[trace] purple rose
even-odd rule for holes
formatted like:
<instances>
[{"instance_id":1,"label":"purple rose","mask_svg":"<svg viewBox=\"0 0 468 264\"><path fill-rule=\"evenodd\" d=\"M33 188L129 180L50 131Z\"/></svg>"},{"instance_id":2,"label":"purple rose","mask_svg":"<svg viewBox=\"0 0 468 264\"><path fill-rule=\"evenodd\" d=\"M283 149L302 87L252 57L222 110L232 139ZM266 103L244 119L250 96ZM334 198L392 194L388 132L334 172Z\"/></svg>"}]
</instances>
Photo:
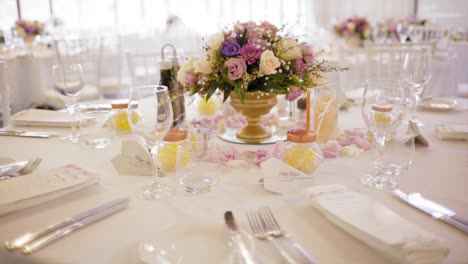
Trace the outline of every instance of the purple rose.
<instances>
[{"instance_id":1,"label":"purple rose","mask_svg":"<svg viewBox=\"0 0 468 264\"><path fill-rule=\"evenodd\" d=\"M228 38L222 43L222 47L221 51L222 55L226 56L227 57L233 57L238 55L241 48L239 44L235 38Z\"/></svg>"},{"instance_id":2,"label":"purple rose","mask_svg":"<svg viewBox=\"0 0 468 264\"><path fill-rule=\"evenodd\" d=\"M240 58L232 58L225 62L225 67L229 68L228 69L228 78L232 81L236 80L240 78L246 73L247 67L246 63L245 63L244 59Z\"/></svg>"},{"instance_id":3,"label":"purple rose","mask_svg":"<svg viewBox=\"0 0 468 264\"><path fill-rule=\"evenodd\" d=\"M196 81L196 77L195 77L194 73L190 72L186 72L185 74L185 78L186 84L190 85L194 85Z\"/></svg>"},{"instance_id":4,"label":"purple rose","mask_svg":"<svg viewBox=\"0 0 468 264\"><path fill-rule=\"evenodd\" d=\"M260 58L262 51L261 47L259 46L258 48L256 44L251 43L246 45L245 45L240 49L240 53L243 59L245 59L249 65L253 64L254 63Z\"/></svg>"},{"instance_id":5,"label":"purple rose","mask_svg":"<svg viewBox=\"0 0 468 264\"><path fill-rule=\"evenodd\" d=\"M288 94L284 97L289 101L293 101L295 100L303 94L303 91L299 88L301 87L291 87L289 90Z\"/></svg>"},{"instance_id":6,"label":"purple rose","mask_svg":"<svg viewBox=\"0 0 468 264\"><path fill-rule=\"evenodd\" d=\"M313 51L312 46L306 43L301 43L300 46L302 54L302 57L305 62L310 65L311 64L314 62L314 55Z\"/></svg>"}]
</instances>

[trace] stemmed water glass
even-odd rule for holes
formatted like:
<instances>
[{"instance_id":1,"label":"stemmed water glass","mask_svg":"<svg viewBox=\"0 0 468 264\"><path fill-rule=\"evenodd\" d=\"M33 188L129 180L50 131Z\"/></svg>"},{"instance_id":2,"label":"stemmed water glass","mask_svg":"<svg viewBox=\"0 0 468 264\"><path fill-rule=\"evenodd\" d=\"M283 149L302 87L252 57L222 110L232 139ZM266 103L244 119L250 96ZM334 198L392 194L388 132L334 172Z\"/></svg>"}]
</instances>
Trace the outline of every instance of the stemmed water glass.
<instances>
[{"instance_id":1,"label":"stemmed water glass","mask_svg":"<svg viewBox=\"0 0 468 264\"><path fill-rule=\"evenodd\" d=\"M71 134L61 139L72 141L71 142L79 142L79 133L77 127L77 121L78 105L79 97L83 90L83 73L82 69L81 64L62 64L58 65L53 65L53 73L54 87L56 92L57 92L64 102L72 116L72 130Z\"/></svg>"},{"instance_id":2,"label":"stemmed water glass","mask_svg":"<svg viewBox=\"0 0 468 264\"><path fill-rule=\"evenodd\" d=\"M157 164L158 149L158 145L169 130L173 122L173 118L171 101L167 87L159 85L150 85L148 86L132 87L130 91L130 100L128 106L128 119L133 132L134 132L143 138L144 142L149 150L153 160L152 169L153 182L149 185L144 187L141 193L139 193L139 198L147 200L155 200L170 195L172 189L168 186L157 182L158 173L157 175L158 165Z\"/></svg>"},{"instance_id":3,"label":"stemmed water glass","mask_svg":"<svg viewBox=\"0 0 468 264\"><path fill-rule=\"evenodd\" d=\"M377 151L377 157L374 162L375 171L370 175L362 179L363 183L375 188L380 189L392 188L396 186L396 179L391 177L384 172L388 170L384 161L384 148L386 141L398 127L402 122L406 109L404 91L399 80L370 80L366 83L361 111L364 119L369 129L373 134L376 143Z\"/></svg>"},{"instance_id":4,"label":"stemmed water glass","mask_svg":"<svg viewBox=\"0 0 468 264\"><path fill-rule=\"evenodd\" d=\"M430 82L432 76L429 71L429 67L431 56L431 52L429 48L423 47L419 47L413 50L409 50L404 56L402 68L402 73L403 83L404 87L410 95L411 100L410 104L410 118L416 120L416 116L417 108L419 102L425 86Z\"/></svg>"},{"instance_id":5,"label":"stemmed water glass","mask_svg":"<svg viewBox=\"0 0 468 264\"><path fill-rule=\"evenodd\" d=\"M396 32L401 44L405 44L407 40L409 35L410 35L413 28L413 26L406 23L398 23L396 26Z\"/></svg>"}]
</instances>

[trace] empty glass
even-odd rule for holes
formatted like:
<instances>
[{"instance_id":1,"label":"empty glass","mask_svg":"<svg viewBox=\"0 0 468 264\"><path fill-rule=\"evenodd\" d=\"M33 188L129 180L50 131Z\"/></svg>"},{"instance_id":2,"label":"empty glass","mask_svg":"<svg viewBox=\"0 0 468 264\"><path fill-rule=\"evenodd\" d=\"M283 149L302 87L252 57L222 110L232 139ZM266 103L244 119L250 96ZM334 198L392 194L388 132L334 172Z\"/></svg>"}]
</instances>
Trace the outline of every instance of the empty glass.
<instances>
[{"instance_id":1,"label":"empty glass","mask_svg":"<svg viewBox=\"0 0 468 264\"><path fill-rule=\"evenodd\" d=\"M401 44L405 44L407 40L409 35L410 35L413 28L413 26L406 23L401 22L396 25L396 32L398 37Z\"/></svg>"},{"instance_id":2,"label":"empty glass","mask_svg":"<svg viewBox=\"0 0 468 264\"><path fill-rule=\"evenodd\" d=\"M77 115L79 112L78 105L79 97L82 92L83 84L83 73L82 68L80 64L62 64L58 65L53 65L53 73L54 87L56 92L57 92L64 102L72 116L72 130L71 134L61 139L72 141L71 142L79 142L79 132L77 128Z\"/></svg>"},{"instance_id":3,"label":"empty glass","mask_svg":"<svg viewBox=\"0 0 468 264\"><path fill-rule=\"evenodd\" d=\"M157 171L158 145L162 139L170 129L173 119L171 102L167 87L159 85L132 87L130 90L130 98L128 106L128 114L127 114L132 131L142 137L151 154L153 159L152 170L153 182L149 185L144 187L141 193L139 193L139 198L147 200L153 200L165 197L171 194L171 190L169 186L161 184L157 182Z\"/></svg>"},{"instance_id":4,"label":"empty glass","mask_svg":"<svg viewBox=\"0 0 468 264\"><path fill-rule=\"evenodd\" d=\"M86 146L91 147L98 149L101 149L109 145L114 134L113 123L110 119L110 111L89 111L81 114L80 123L80 134L82 143Z\"/></svg>"},{"instance_id":5,"label":"empty glass","mask_svg":"<svg viewBox=\"0 0 468 264\"><path fill-rule=\"evenodd\" d=\"M423 48L425 47L407 51L405 55L403 62L402 69L402 75L404 88L408 90L408 91L411 96L407 98L411 98L409 105L410 105L410 118L416 119L416 114L418 103L420 102L420 98L425 86L430 82L432 76L429 70L429 66L431 58L431 52L429 48Z\"/></svg>"},{"instance_id":6,"label":"empty glass","mask_svg":"<svg viewBox=\"0 0 468 264\"><path fill-rule=\"evenodd\" d=\"M392 185L396 186L398 182L396 178L406 172L411 166L414 158L415 150L415 143L414 134L411 129L408 128L408 123L402 123L399 127L394 130L390 136L386 138L381 164L375 162L375 166L382 174L386 175L391 184Z\"/></svg>"},{"instance_id":7,"label":"empty glass","mask_svg":"<svg viewBox=\"0 0 468 264\"><path fill-rule=\"evenodd\" d=\"M399 80L371 80L366 83L361 111L362 109L362 115L369 129L373 134L376 143L377 151L377 156L374 162L375 172L368 176L362 179L363 183L375 188L380 189L392 188L396 186L396 181L387 174L382 172L387 165L384 158L385 143L392 135L402 122L406 109L404 92Z\"/></svg>"}]
</instances>

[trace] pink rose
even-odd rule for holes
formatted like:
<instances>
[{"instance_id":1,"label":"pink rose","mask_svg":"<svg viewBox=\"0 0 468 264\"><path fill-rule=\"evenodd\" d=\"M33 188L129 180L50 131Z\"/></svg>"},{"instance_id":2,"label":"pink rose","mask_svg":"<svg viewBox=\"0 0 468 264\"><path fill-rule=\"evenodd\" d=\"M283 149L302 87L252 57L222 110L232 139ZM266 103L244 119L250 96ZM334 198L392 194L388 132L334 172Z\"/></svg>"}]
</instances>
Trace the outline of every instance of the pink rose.
<instances>
[{"instance_id":1,"label":"pink rose","mask_svg":"<svg viewBox=\"0 0 468 264\"><path fill-rule=\"evenodd\" d=\"M196 78L193 72L186 72L185 75L185 83L189 85L194 85L196 81Z\"/></svg>"},{"instance_id":2,"label":"pink rose","mask_svg":"<svg viewBox=\"0 0 468 264\"><path fill-rule=\"evenodd\" d=\"M314 62L314 55L313 51L312 46L306 43L301 43L300 46L302 54L302 57L306 63L310 65L311 64Z\"/></svg>"},{"instance_id":3,"label":"pink rose","mask_svg":"<svg viewBox=\"0 0 468 264\"><path fill-rule=\"evenodd\" d=\"M225 67L229 68L228 69L228 78L232 81L236 80L242 77L246 73L247 67L246 63L243 59L239 58L231 58L225 62Z\"/></svg>"},{"instance_id":4,"label":"pink rose","mask_svg":"<svg viewBox=\"0 0 468 264\"><path fill-rule=\"evenodd\" d=\"M268 22L264 21L262 23L261 21L260 27L261 27L267 31L269 30L271 33L271 34L275 35L277 33L278 29L277 27Z\"/></svg>"},{"instance_id":5,"label":"pink rose","mask_svg":"<svg viewBox=\"0 0 468 264\"><path fill-rule=\"evenodd\" d=\"M290 88L288 93L285 97L285 99L291 102L294 101L303 94L303 92L300 87L295 87L297 86Z\"/></svg>"}]
</instances>

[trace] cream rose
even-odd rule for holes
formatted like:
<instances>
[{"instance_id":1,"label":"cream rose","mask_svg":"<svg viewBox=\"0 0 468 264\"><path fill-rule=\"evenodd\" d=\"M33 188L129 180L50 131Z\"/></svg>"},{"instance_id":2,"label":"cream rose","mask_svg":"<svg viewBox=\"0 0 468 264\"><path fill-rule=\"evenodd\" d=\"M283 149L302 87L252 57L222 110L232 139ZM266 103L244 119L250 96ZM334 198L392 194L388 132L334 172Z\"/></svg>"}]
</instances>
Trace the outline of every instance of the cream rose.
<instances>
[{"instance_id":1,"label":"cream rose","mask_svg":"<svg viewBox=\"0 0 468 264\"><path fill-rule=\"evenodd\" d=\"M275 70L280 66L280 62L279 60L274 54L271 50L266 50L261 54L260 61L260 73L265 75L269 75L274 74L278 71Z\"/></svg>"},{"instance_id":2,"label":"cream rose","mask_svg":"<svg viewBox=\"0 0 468 264\"><path fill-rule=\"evenodd\" d=\"M317 86L325 84L326 80L325 76L319 77L312 73L310 73L309 76L309 80L314 84Z\"/></svg>"},{"instance_id":3,"label":"cream rose","mask_svg":"<svg viewBox=\"0 0 468 264\"><path fill-rule=\"evenodd\" d=\"M207 60L203 59L198 59L193 62L194 70L195 73L209 74L212 73L213 70L212 70L211 66Z\"/></svg>"},{"instance_id":4,"label":"cream rose","mask_svg":"<svg viewBox=\"0 0 468 264\"><path fill-rule=\"evenodd\" d=\"M301 49L298 43L295 39L289 38L284 38L279 41L278 46L278 57L284 60L288 61L292 60L296 60L297 58L301 58L302 54Z\"/></svg>"},{"instance_id":5,"label":"cream rose","mask_svg":"<svg viewBox=\"0 0 468 264\"><path fill-rule=\"evenodd\" d=\"M186 73L189 72L194 72L194 63L192 59L189 60L189 61L183 64L182 65L177 73L177 81L183 85L186 85Z\"/></svg>"},{"instance_id":6,"label":"cream rose","mask_svg":"<svg viewBox=\"0 0 468 264\"><path fill-rule=\"evenodd\" d=\"M219 50L224 39L224 34L222 33L216 33L209 38L207 42L207 46L212 50Z\"/></svg>"}]
</instances>

